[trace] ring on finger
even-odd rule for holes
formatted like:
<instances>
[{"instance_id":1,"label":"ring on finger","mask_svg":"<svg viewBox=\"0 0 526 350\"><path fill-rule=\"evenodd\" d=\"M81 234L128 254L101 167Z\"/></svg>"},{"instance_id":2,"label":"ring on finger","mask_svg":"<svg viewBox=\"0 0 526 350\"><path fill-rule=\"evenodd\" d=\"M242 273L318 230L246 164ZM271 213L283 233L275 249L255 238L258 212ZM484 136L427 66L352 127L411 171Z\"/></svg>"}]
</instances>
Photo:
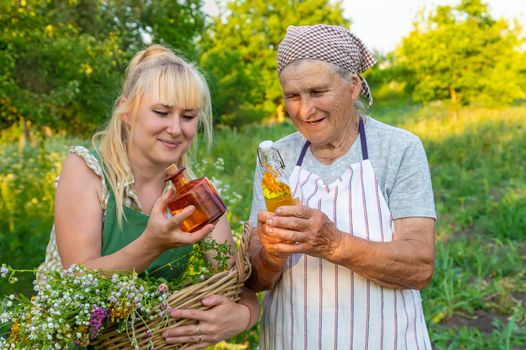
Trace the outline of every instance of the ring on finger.
<instances>
[{"instance_id":1,"label":"ring on finger","mask_svg":"<svg viewBox=\"0 0 526 350\"><path fill-rule=\"evenodd\" d=\"M201 334L200 335L199 333L198 338L199 336L198 343L202 343L203 341Z\"/></svg>"},{"instance_id":2,"label":"ring on finger","mask_svg":"<svg viewBox=\"0 0 526 350\"><path fill-rule=\"evenodd\" d=\"M201 341L199 342L203 341L201 339L201 334L202 334L199 324L199 323L196 324L195 333L198 337L199 335L199 337Z\"/></svg>"}]
</instances>

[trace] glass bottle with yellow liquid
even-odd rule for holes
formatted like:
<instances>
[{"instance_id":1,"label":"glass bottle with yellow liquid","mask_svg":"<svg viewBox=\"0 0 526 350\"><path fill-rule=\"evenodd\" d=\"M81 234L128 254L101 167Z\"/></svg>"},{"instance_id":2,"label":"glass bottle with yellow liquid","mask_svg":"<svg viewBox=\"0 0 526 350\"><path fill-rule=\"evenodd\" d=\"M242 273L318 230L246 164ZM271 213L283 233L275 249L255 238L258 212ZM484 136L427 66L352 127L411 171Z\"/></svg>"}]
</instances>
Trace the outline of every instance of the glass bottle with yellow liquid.
<instances>
[{"instance_id":1,"label":"glass bottle with yellow liquid","mask_svg":"<svg viewBox=\"0 0 526 350\"><path fill-rule=\"evenodd\" d=\"M181 223L181 229L186 232L194 232L202 228L207 224L216 222L226 211L226 207L215 189L207 178L201 178L190 180L186 174L185 168L178 169L174 163L165 170L165 181L171 181L175 189L175 197L167 204L173 216L191 204L196 208L193 213Z\"/></svg>"},{"instance_id":2,"label":"glass bottle with yellow liquid","mask_svg":"<svg viewBox=\"0 0 526 350\"><path fill-rule=\"evenodd\" d=\"M262 184L262 189L264 198L268 211L274 212L278 207L288 205L293 205L292 193L284 172L284 162L277 148L273 147L273 143L271 140L267 140L260 143L257 154L260 167L263 173Z\"/></svg>"}]
</instances>

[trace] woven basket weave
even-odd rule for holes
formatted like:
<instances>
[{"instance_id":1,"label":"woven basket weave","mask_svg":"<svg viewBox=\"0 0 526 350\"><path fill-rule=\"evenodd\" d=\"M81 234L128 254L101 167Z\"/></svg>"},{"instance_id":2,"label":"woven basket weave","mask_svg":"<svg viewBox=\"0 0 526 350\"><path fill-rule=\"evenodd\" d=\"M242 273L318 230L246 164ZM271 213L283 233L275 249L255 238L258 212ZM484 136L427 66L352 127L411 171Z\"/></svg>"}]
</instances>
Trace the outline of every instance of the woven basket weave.
<instances>
[{"instance_id":1,"label":"woven basket weave","mask_svg":"<svg viewBox=\"0 0 526 350\"><path fill-rule=\"evenodd\" d=\"M249 276L251 271L251 267L248 256L248 247L250 239L250 226L245 224L240 244L240 248L236 255L235 263L229 270L214 275L202 282L192 285L173 293L168 299L169 305L174 309L188 309L205 310L208 308L202 305L201 300L206 297L214 294L226 296L237 302L240 298L240 290L246 280ZM148 328L155 329L163 320L158 315L155 319L148 321L148 327L144 324L140 324L135 328L135 332L138 343L139 349L146 349L153 344L158 349L183 349L191 344L166 344L164 337L161 335L164 329L153 330L151 335L147 335ZM126 332L118 332L116 326L115 325L107 327L103 332L91 345L98 349L112 350L131 349L130 340ZM180 326L196 322L188 319L173 319L170 316L166 327Z\"/></svg>"}]
</instances>

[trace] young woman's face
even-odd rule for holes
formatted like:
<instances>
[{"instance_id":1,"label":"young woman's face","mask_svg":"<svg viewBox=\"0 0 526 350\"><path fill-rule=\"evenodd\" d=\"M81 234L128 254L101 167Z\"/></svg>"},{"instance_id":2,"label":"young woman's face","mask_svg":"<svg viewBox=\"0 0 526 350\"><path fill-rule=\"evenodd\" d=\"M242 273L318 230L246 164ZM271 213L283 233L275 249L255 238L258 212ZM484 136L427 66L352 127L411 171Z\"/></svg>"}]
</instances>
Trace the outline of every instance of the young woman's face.
<instances>
[{"instance_id":1,"label":"young woman's face","mask_svg":"<svg viewBox=\"0 0 526 350\"><path fill-rule=\"evenodd\" d=\"M136 115L130 120L125 122L129 123L131 127L131 131L128 143L128 151L141 154L151 162L166 165L179 162L191 144L194 137L198 130L198 119L199 111L196 109L181 109L177 107L164 105L154 100L150 94L145 94L142 98Z\"/></svg>"}]
</instances>

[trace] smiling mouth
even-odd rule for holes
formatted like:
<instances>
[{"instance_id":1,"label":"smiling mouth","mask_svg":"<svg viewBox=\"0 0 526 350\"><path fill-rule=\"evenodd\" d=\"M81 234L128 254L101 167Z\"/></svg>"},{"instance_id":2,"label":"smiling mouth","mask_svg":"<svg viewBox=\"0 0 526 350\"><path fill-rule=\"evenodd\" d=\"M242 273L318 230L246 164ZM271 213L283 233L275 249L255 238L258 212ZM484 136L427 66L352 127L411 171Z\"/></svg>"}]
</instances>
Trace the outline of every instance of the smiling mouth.
<instances>
[{"instance_id":1,"label":"smiling mouth","mask_svg":"<svg viewBox=\"0 0 526 350\"><path fill-rule=\"evenodd\" d=\"M317 120L311 121L306 121L304 122L308 125L310 125L314 126L319 124L324 120L326 119L324 118L322 118Z\"/></svg>"},{"instance_id":2,"label":"smiling mouth","mask_svg":"<svg viewBox=\"0 0 526 350\"><path fill-rule=\"evenodd\" d=\"M181 144L181 142L177 141L163 139L159 139L159 141L165 145L166 147L171 148L175 148Z\"/></svg>"}]
</instances>

